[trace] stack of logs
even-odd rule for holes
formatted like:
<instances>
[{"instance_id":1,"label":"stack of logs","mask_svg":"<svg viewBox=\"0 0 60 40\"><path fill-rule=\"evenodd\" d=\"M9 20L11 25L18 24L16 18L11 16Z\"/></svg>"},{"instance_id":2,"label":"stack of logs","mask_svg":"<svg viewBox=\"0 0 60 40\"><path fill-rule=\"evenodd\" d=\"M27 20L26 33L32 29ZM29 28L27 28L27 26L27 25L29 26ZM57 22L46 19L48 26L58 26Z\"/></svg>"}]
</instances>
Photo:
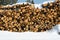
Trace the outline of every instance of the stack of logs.
<instances>
[{"instance_id":1,"label":"stack of logs","mask_svg":"<svg viewBox=\"0 0 60 40\"><path fill-rule=\"evenodd\" d=\"M28 31L31 32L29 31L34 32L41 32L52 29L55 25L60 24L60 1L59 0L57 1L45 4L42 4L42 8L41 9L37 8L35 8L31 7L31 5L27 3L28 4L21 4L23 5L19 4L21 5L17 5L10 7L5 8L7 7L2 8L4 7L1 8L0 6L0 30L5 30L3 31L7 30L5 31L18 32L24 32Z\"/></svg>"}]
</instances>

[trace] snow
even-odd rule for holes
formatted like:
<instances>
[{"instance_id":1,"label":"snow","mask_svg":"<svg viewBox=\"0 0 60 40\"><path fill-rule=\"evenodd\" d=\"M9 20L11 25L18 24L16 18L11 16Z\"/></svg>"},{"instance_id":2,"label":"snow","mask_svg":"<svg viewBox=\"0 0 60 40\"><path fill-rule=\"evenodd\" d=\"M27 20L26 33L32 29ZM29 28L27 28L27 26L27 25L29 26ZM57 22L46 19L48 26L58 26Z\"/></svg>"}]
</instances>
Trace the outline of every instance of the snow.
<instances>
[{"instance_id":1,"label":"snow","mask_svg":"<svg viewBox=\"0 0 60 40\"><path fill-rule=\"evenodd\" d=\"M0 32L0 40L60 40L60 35L59 35L55 32L16 32L18 33L15 32L11 33L13 32L1 31Z\"/></svg>"},{"instance_id":2,"label":"snow","mask_svg":"<svg viewBox=\"0 0 60 40\"><path fill-rule=\"evenodd\" d=\"M41 4L43 4L53 2L55 1L46 1Z\"/></svg>"},{"instance_id":3,"label":"snow","mask_svg":"<svg viewBox=\"0 0 60 40\"><path fill-rule=\"evenodd\" d=\"M49 0L51 1L46 1L40 4L34 4L35 8L40 8L41 9L42 8L41 5L46 3L55 2L53 1Z\"/></svg>"},{"instance_id":4,"label":"snow","mask_svg":"<svg viewBox=\"0 0 60 40\"><path fill-rule=\"evenodd\" d=\"M0 40L60 40L60 35L57 33L60 32L60 24L56 25L53 29L43 32L12 32L4 31L0 31Z\"/></svg>"},{"instance_id":5,"label":"snow","mask_svg":"<svg viewBox=\"0 0 60 40\"><path fill-rule=\"evenodd\" d=\"M42 8L41 5L42 4L34 4L35 8Z\"/></svg>"}]
</instances>

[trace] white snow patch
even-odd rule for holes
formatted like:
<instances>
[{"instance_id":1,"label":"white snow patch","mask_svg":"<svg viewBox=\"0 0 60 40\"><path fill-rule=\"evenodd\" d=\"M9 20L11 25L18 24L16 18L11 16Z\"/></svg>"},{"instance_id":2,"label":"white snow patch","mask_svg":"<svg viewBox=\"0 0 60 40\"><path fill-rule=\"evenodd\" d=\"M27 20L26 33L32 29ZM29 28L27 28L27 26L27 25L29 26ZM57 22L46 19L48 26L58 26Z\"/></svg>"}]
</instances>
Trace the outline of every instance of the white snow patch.
<instances>
[{"instance_id":1,"label":"white snow patch","mask_svg":"<svg viewBox=\"0 0 60 40\"><path fill-rule=\"evenodd\" d=\"M58 35L57 34L57 33L52 32L54 33L44 32L38 32L40 33L36 32L23 32L17 33L19 32L15 33L17 32L10 32L4 31L0 31L0 40L60 40L60 36Z\"/></svg>"},{"instance_id":2,"label":"white snow patch","mask_svg":"<svg viewBox=\"0 0 60 40\"><path fill-rule=\"evenodd\" d=\"M0 31L0 40L60 40L60 35L58 35L57 31L56 32L52 30L56 30L58 30L56 29L60 30L59 27L60 29L60 24L58 25L56 25L56 27L49 31L43 32L12 32L4 31ZM50 31L51 31L51 32L50 33Z\"/></svg>"},{"instance_id":3,"label":"white snow patch","mask_svg":"<svg viewBox=\"0 0 60 40\"><path fill-rule=\"evenodd\" d=\"M34 4L35 8L42 8L41 5L42 4Z\"/></svg>"},{"instance_id":4,"label":"white snow patch","mask_svg":"<svg viewBox=\"0 0 60 40\"><path fill-rule=\"evenodd\" d=\"M46 1L41 4L43 4L53 2L55 1Z\"/></svg>"}]
</instances>

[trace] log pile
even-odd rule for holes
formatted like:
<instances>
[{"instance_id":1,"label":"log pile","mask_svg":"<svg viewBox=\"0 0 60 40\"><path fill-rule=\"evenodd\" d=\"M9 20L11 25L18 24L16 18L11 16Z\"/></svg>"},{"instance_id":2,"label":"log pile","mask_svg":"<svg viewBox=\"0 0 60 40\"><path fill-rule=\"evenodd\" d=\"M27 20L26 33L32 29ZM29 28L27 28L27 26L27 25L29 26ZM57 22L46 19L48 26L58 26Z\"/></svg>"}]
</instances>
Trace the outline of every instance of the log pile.
<instances>
[{"instance_id":1,"label":"log pile","mask_svg":"<svg viewBox=\"0 0 60 40\"><path fill-rule=\"evenodd\" d=\"M2 8L0 6L0 30L6 31L4 30L8 31L15 32L24 32L28 31L35 32L41 32L52 29L55 25L60 24L60 1L59 0L57 1L45 4L42 4L42 8L41 9L37 8L30 7L32 6L30 4L26 4L18 5L12 7Z\"/></svg>"}]
</instances>

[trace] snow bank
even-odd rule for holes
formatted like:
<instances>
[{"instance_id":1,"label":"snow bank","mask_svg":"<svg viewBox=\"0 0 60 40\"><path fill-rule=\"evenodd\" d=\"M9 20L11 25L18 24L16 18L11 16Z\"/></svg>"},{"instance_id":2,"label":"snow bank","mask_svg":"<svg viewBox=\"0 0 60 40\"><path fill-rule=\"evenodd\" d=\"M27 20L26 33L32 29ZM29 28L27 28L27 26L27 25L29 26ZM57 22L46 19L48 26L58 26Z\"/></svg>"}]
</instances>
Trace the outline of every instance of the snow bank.
<instances>
[{"instance_id":1,"label":"snow bank","mask_svg":"<svg viewBox=\"0 0 60 40\"><path fill-rule=\"evenodd\" d=\"M41 4L43 4L53 2L55 1L46 1Z\"/></svg>"}]
</instances>

